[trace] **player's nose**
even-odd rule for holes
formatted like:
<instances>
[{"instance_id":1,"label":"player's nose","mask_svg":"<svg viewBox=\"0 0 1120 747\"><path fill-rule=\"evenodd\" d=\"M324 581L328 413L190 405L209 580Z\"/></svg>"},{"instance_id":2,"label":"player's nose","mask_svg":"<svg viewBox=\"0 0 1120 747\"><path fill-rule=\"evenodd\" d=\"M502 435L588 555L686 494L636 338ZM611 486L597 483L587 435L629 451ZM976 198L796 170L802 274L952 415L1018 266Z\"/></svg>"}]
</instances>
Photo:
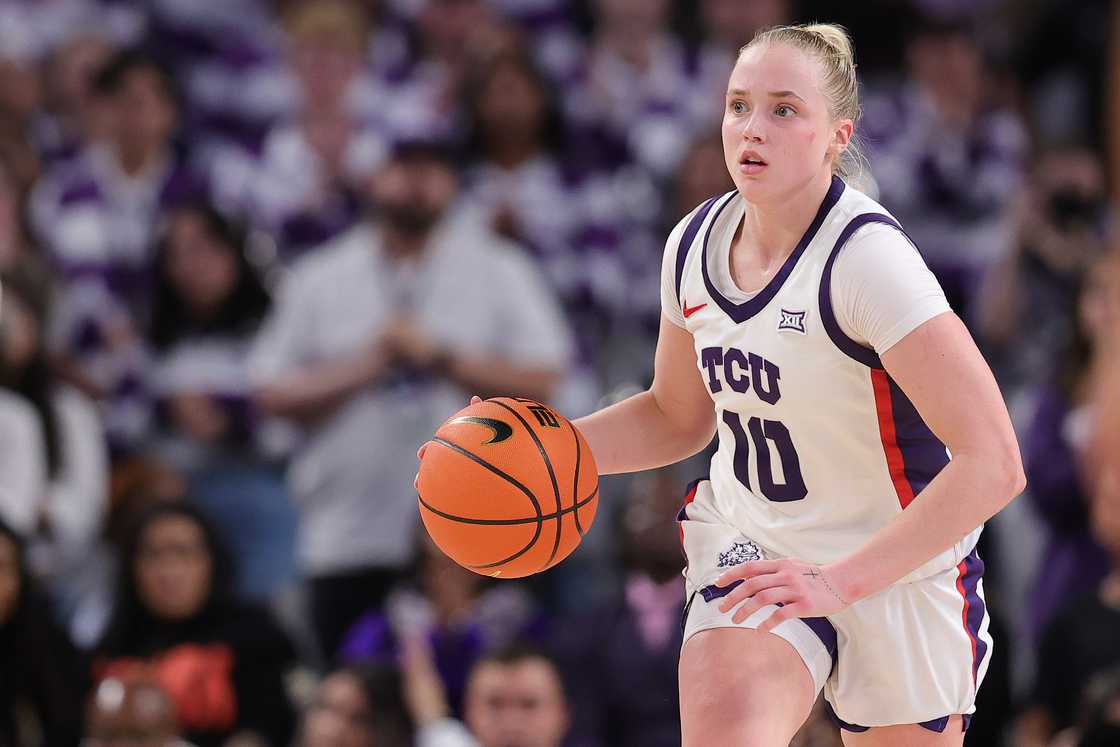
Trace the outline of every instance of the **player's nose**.
<instances>
[{"instance_id":1,"label":"player's nose","mask_svg":"<svg viewBox=\"0 0 1120 747\"><path fill-rule=\"evenodd\" d=\"M745 141L755 143L761 143L765 141L764 125L760 118L760 112L756 109L743 122L741 134Z\"/></svg>"}]
</instances>

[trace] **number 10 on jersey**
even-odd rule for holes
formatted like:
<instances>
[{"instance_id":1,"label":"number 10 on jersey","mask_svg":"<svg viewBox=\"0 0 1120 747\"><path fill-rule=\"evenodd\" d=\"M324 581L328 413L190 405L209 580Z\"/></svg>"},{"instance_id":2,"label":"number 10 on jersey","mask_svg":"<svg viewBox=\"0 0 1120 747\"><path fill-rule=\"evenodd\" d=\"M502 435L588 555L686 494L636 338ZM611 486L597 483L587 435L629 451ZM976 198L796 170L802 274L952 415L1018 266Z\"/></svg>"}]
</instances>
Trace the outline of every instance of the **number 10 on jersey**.
<instances>
[{"instance_id":1,"label":"number 10 on jersey","mask_svg":"<svg viewBox=\"0 0 1120 747\"><path fill-rule=\"evenodd\" d=\"M761 419L755 416L748 419L745 430L739 413L723 410L721 419L730 428L735 440L733 467L736 478L750 491L755 492L750 478L749 463L753 449L759 486L757 491L770 501L779 502L797 501L806 497L807 491L801 472L799 459L788 429L779 421ZM768 442L772 442L780 459L784 483L778 484L775 480L770 447Z\"/></svg>"}]
</instances>

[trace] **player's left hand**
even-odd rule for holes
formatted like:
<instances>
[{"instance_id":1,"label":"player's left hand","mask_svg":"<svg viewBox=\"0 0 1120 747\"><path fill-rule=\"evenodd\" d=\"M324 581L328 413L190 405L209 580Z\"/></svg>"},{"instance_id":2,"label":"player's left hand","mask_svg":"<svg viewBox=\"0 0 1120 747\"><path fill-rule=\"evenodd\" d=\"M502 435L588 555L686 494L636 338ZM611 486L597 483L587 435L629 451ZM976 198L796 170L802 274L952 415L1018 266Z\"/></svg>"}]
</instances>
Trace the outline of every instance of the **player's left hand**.
<instances>
[{"instance_id":1,"label":"player's left hand","mask_svg":"<svg viewBox=\"0 0 1120 747\"><path fill-rule=\"evenodd\" d=\"M716 584L723 588L739 582L721 601L720 610L726 613L737 607L732 619L738 625L766 605L781 604L757 629L766 633L782 622L789 619L827 616L839 612L851 604L830 566L815 565L791 558L784 559L747 561L728 570L717 579Z\"/></svg>"}]
</instances>

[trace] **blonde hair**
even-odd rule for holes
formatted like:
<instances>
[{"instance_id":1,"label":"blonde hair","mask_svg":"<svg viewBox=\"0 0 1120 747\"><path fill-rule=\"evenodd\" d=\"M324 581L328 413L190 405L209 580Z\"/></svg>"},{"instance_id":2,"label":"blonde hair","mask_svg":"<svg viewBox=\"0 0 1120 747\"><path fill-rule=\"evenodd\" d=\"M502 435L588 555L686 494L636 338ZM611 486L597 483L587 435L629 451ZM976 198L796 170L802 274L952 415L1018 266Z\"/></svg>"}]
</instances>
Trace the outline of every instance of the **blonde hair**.
<instances>
[{"instance_id":1,"label":"blonde hair","mask_svg":"<svg viewBox=\"0 0 1120 747\"><path fill-rule=\"evenodd\" d=\"M824 71L821 89L828 103L830 116L834 119L850 119L854 127L861 113L853 45L847 30L837 24L816 23L812 24L776 26L759 31L752 40L740 49L739 56L755 46L783 44L805 51L820 63ZM844 177L854 176L863 170L865 159L854 133L846 148L833 163L833 171Z\"/></svg>"},{"instance_id":2,"label":"blonde hair","mask_svg":"<svg viewBox=\"0 0 1120 747\"><path fill-rule=\"evenodd\" d=\"M368 20L365 14L353 3L342 0L332 0L325 2L321 1L302 3L288 11L284 18L284 24L289 35L295 40L305 42L328 40L332 46L346 45L349 50L361 53L365 48L368 30Z\"/></svg>"}]
</instances>

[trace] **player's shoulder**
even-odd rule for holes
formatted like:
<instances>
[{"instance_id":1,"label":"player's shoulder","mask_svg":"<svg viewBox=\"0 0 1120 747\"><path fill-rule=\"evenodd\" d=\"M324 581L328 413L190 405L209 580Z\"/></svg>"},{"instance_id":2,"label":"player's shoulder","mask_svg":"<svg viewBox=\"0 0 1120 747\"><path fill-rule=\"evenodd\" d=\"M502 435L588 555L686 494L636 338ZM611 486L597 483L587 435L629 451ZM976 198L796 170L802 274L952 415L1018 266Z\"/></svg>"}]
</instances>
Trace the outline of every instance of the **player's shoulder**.
<instances>
[{"instance_id":1,"label":"player's shoulder","mask_svg":"<svg viewBox=\"0 0 1120 747\"><path fill-rule=\"evenodd\" d=\"M835 207L834 217L836 229L844 239L845 246L860 245L904 245L911 246L911 242L901 223L891 212L875 199L850 184L847 184Z\"/></svg>"}]
</instances>

